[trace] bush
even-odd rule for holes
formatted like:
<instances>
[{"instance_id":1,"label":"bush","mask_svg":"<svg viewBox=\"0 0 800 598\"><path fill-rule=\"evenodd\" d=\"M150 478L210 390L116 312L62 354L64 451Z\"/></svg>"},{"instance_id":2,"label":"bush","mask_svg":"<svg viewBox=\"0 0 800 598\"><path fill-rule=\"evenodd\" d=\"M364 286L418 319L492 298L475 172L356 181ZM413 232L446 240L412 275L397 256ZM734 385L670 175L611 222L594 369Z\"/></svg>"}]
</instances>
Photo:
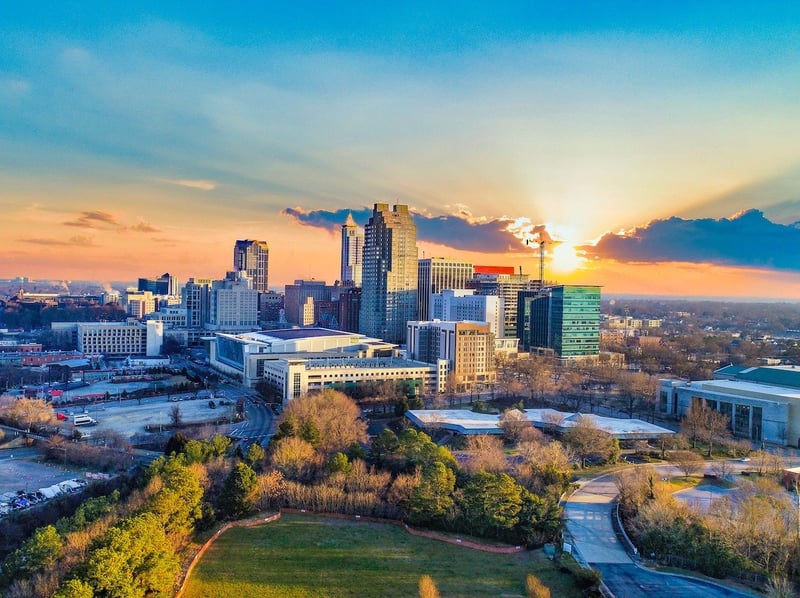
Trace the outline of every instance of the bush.
<instances>
[{"instance_id":1,"label":"bush","mask_svg":"<svg viewBox=\"0 0 800 598\"><path fill-rule=\"evenodd\" d=\"M598 587L602 580L600 572L593 569L582 568L573 573L575 578L576 583L580 589L585 590Z\"/></svg>"}]
</instances>

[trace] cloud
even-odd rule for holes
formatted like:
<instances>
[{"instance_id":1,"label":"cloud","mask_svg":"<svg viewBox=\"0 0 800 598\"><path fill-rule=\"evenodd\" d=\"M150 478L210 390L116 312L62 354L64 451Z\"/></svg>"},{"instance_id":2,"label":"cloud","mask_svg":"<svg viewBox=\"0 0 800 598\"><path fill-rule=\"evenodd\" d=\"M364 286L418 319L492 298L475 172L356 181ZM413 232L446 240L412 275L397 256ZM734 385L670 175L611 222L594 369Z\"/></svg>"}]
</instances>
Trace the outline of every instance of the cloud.
<instances>
[{"instance_id":1,"label":"cloud","mask_svg":"<svg viewBox=\"0 0 800 598\"><path fill-rule=\"evenodd\" d=\"M83 211L77 219L61 223L67 226L85 228L116 228L121 226L114 216L106 212L100 211Z\"/></svg>"},{"instance_id":2,"label":"cloud","mask_svg":"<svg viewBox=\"0 0 800 598\"><path fill-rule=\"evenodd\" d=\"M22 239L17 239L17 242L43 246L61 246L86 247L95 246L93 238L84 236L74 236L67 239L38 238Z\"/></svg>"},{"instance_id":3,"label":"cloud","mask_svg":"<svg viewBox=\"0 0 800 598\"><path fill-rule=\"evenodd\" d=\"M148 233L157 233L162 231L158 228L149 223L144 221L141 221L136 224L128 227L125 229L133 232Z\"/></svg>"},{"instance_id":4,"label":"cloud","mask_svg":"<svg viewBox=\"0 0 800 598\"><path fill-rule=\"evenodd\" d=\"M800 246L800 223L785 225L769 221L760 210L751 209L727 218L713 219L709 218L688 220L675 217L653 221L642 227L619 233L606 233L593 245L587 245L580 248L589 259L611 259L623 262L649 263L654 262L699 262L730 266L765 268L784 270L800 270L800 254L795 249Z\"/></svg>"},{"instance_id":5,"label":"cloud","mask_svg":"<svg viewBox=\"0 0 800 598\"><path fill-rule=\"evenodd\" d=\"M213 181L205 180L182 179L174 180L167 179L165 182L174 185L205 191L211 191L217 188L217 183Z\"/></svg>"},{"instance_id":6,"label":"cloud","mask_svg":"<svg viewBox=\"0 0 800 598\"><path fill-rule=\"evenodd\" d=\"M508 218L487 219L474 217L466 207L460 206L457 214L434 216L417 212L412 215L417 228L417 240L443 245L458 250L492 253L503 253L524 250L524 240L537 240L544 237L550 240L544 225L535 225L525 218L512 219ZM358 224L362 226L367 223L372 214L372 210L367 208L354 210L342 209L334 211L322 210L307 210L297 207L283 209L281 213L291 217L301 224L325 229L331 232L338 231L350 212Z\"/></svg>"},{"instance_id":7,"label":"cloud","mask_svg":"<svg viewBox=\"0 0 800 598\"><path fill-rule=\"evenodd\" d=\"M105 230L115 230L123 233L127 232L142 233L157 233L162 231L150 223L140 219L136 224L130 225L126 225L120 222L117 217L109 213L101 211L83 211L76 219L63 222L63 225L72 227Z\"/></svg>"}]
</instances>

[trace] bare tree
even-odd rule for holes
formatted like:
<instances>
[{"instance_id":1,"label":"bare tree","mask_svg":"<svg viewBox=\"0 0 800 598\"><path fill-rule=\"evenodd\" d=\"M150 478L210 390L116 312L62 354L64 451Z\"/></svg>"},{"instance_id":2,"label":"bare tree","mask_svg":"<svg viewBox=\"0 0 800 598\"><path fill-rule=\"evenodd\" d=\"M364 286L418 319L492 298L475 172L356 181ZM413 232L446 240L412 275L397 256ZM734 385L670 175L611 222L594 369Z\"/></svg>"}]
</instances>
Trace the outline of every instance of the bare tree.
<instances>
[{"instance_id":1,"label":"bare tree","mask_svg":"<svg viewBox=\"0 0 800 598\"><path fill-rule=\"evenodd\" d=\"M576 456L581 460L581 467L585 466L586 460L591 457L599 457L605 460L610 455L613 448L612 440L609 434L599 429L590 415L579 419L574 426L570 427L565 433L563 437L564 442L574 451Z\"/></svg>"},{"instance_id":2,"label":"bare tree","mask_svg":"<svg viewBox=\"0 0 800 598\"><path fill-rule=\"evenodd\" d=\"M731 475L733 471L733 465L728 461L724 460L720 460L714 462L711 467L711 472L716 476L721 479L728 479Z\"/></svg>"},{"instance_id":3,"label":"bare tree","mask_svg":"<svg viewBox=\"0 0 800 598\"><path fill-rule=\"evenodd\" d=\"M691 451L682 450L671 453L671 459L675 464L683 473L686 478L702 470L704 462L702 457Z\"/></svg>"},{"instance_id":4,"label":"bare tree","mask_svg":"<svg viewBox=\"0 0 800 598\"><path fill-rule=\"evenodd\" d=\"M519 440L524 429L532 426L531 422L527 419L524 413L517 409L507 409L501 416L498 424L503 433L503 435L507 442L514 443Z\"/></svg>"},{"instance_id":5,"label":"bare tree","mask_svg":"<svg viewBox=\"0 0 800 598\"><path fill-rule=\"evenodd\" d=\"M468 457L465 467L469 472L473 472L483 471L491 473L500 473L508 470L508 465L503 448L502 442L497 436L481 435L471 435L467 437L466 446Z\"/></svg>"},{"instance_id":6,"label":"bare tree","mask_svg":"<svg viewBox=\"0 0 800 598\"><path fill-rule=\"evenodd\" d=\"M179 405L173 405L170 410L169 416L172 427L179 428L182 424L182 413Z\"/></svg>"},{"instance_id":7,"label":"bare tree","mask_svg":"<svg viewBox=\"0 0 800 598\"><path fill-rule=\"evenodd\" d=\"M331 389L326 389L319 393L310 394L293 400L289 403L282 415L282 421L289 417L293 417L302 426L312 422L319 432L319 449L326 454L346 451L352 444L366 441L366 423L360 420L360 410L354 401L342 393Z\"/></svg>"},{"instance_id":8,"label":"bare tree","mask_svg":"<svg viewBox=\"0 0 800 598\"><path fill-rule=\"evenodd\" d=\"M688 436L692 443L692 448L696 448L696 441L700 440L706 443L708 447L708 456L711 456L714 442L719 439L723 439L730 436L729 430L730 424L729 417L709 407L705 401L699 400L693 403L687 412L681 425L682 431Z\"/></svg>"}]
</instances>

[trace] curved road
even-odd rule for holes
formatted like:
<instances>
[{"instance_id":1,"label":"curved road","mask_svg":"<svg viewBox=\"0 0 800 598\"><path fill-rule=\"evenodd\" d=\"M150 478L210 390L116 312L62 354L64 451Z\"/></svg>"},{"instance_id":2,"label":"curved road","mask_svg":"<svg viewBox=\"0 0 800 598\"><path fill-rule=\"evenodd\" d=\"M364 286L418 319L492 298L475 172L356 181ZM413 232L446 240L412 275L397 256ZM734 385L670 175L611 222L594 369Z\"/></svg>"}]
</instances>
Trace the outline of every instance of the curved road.
<instances>
[{"instance_id":1,"label":"curved road","mask_svg":"<svg viewBox=\"0 0 800 598\"><path fill-rule=\"evenodd\" d=\"M614 501L618 492L611 473L585 483L564 504L567 532L572 537L573 546L579 557L593 568L601 572L604 583L617 598L635 598L645 595L649 597L681 598L752 597L750 594L697 579L651 571L634 563L617 537L612 524Z\"/></svg>"}]
</instances>

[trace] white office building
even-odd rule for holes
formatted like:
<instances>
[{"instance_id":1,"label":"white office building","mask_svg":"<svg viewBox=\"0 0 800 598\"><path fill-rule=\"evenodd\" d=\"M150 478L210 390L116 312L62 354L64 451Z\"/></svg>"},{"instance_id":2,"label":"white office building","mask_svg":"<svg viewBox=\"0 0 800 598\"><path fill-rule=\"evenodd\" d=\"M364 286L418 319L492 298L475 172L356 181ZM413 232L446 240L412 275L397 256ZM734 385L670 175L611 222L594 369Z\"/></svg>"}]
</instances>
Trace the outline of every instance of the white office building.
<instances>
[{"instance_id":1,"label":"white office building","mask_svg":"<svg viewBox=\"0 0 800 598\"><path fill-rule=\"evenodd\" d=\"M689 381L670 379L660 379L657 398L657 407L660 412L679 420L684 417L692 405L703 402L712 409L717 410L729 418L731 432L737 437L749 439L755 443L766 443L788 446L800 447L800 369L790 366L754 367L728 366L715 371L713 380Z\"/></svg>"}]
</instances>

